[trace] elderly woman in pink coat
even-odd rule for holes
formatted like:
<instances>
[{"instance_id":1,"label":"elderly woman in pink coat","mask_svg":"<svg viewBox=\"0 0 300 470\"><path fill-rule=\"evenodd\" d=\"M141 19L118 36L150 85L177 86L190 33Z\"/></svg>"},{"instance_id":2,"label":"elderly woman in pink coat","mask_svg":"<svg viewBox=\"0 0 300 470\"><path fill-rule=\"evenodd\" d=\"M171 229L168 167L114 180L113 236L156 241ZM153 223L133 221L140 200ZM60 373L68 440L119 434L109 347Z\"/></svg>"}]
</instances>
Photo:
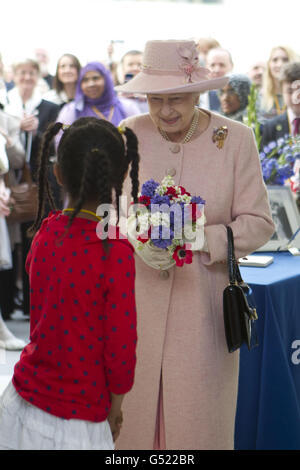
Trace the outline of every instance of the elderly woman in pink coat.
<instances>
[{"instance_id":1,"label":"elderly woman in pink coat","mask_svg":"<svg viewBox=\"0 0 300 470\"><path fill-rule=\"evenodd\" d=\"M147 94L150 114L127 118L122 124L133 129L139 139L140 167L140 183L153 179L159 183L167 175L171 175L176 185L181 185L192 194L199 195L206 201L205 212L206 219L201 247L193 255L193 262L182 267L170 266L162 251L136 250L136 293L138 320L137 368L134 387L124 402L123 411L124 421L120 436L116 444L118 449L232 449L238 380L239 352L228 354L224 330L222 299L223 290L228 283L227 260L227 225L232 226L235 242L236 256L241 257L252 252L269 240L274 230L265 186L263 182L258 154L252 130L240 123L197 107L200 93L225 86L227 78L210 79L208 70L199 66L195 43L191 41L149 41L145 47L142 70L134 79L116 89L123 92Z\"/></svg>"}]
</instances>

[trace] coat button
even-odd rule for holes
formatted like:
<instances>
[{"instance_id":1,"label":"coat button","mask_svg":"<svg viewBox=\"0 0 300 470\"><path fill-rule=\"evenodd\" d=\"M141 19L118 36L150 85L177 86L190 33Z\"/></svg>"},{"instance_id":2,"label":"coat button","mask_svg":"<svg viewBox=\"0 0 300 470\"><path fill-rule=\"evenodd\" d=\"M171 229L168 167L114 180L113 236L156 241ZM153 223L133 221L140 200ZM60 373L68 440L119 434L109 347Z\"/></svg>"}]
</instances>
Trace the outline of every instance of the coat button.
<instances>
[{"instance_id":1,"label":"coat button","mask_svg":"<svg viewBox=\"0 0 300 470\"><path fill-rule=\"evenodd\" d=\"M170 149L172 152L173 153L179 153L180 151L180 146L179 144L175 144L171 146Z\"/></svg>"},{"instance_id":2,"label":"coat button","mask_svg":"<svg viewBox=\"0 0 300 470\"><path fill-rule=\"evenodd\" d=\"M171 168L166 170L166 175L170 176L172 177L176 175L176 170L175 168Z\"/></svg>"},{"instance_id":3,"label":"coat button","mask_svg":"<svg viewBox=\"0 0 300 470\"><path fill-rule=\"evenodd\" d=\"M161 279L166 280L169 278L169 272L167 270L163 270L162 272L161 270L159 275Z\"/></svg>"}]
</instances>

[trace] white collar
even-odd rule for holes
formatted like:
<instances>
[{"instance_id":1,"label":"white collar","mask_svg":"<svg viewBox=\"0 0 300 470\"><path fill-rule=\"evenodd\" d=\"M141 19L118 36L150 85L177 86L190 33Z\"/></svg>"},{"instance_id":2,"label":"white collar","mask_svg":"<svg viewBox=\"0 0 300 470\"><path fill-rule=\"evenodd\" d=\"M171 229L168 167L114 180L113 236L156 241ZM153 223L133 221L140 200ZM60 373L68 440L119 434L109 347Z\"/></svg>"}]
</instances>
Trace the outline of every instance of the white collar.
<instances>
[{"instance_id":1,"label":"white collar","mask_svg":"<svg viewBox=\"0 0 300 470\"><path fill-rule=\"evenodd\" d=\"M292 109L291 108L287 108L287 112L288 118L290 125L294 120L294 119L298 117L299 119L300 117L300 116L296 116Z\"/></svg>"},{"instance_id":2,"label":"white collar","mask_svg":"<svg viewBox=\"0 0 300 470\"><path fill-rule=\"evenodd\" d=\"M24 106L18 89L19 88L15 87L8 92L8 99L9 103L5 108L6 111L13 115L21 118L24 114L24 110L28 114L33 114L36 109L39 105L41 103L42 97L41 93L36 89L34 91L30 99L28 99Z\"/></svg>"}]
</instances>

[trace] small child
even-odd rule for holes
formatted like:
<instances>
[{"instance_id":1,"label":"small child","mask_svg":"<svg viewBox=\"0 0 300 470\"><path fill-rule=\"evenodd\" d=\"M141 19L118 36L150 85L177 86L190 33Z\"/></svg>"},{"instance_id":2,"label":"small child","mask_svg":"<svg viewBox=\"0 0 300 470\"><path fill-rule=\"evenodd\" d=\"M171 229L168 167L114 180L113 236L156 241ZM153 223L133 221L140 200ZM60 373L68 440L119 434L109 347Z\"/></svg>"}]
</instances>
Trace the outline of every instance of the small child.
<instances>
[{"instance_id":1,"label":"small child","mask_svg":"<svg viewBox=\"0 0 300 470\"><path fill-rule=\"evenodd\" d=\"M99 204L111 204L115 195L117 207L124 180L130 166L133 200L137 203L139 158L137 139L132 130L126 128L123 133L107 121L94 118L80 118L64 131L58 149L55 173L67 196L69 204L63 211L53 212L43 221L43 208L47 200L52 201L47 178L47 162L51 141L63 127L61 123L51 124L44 135L40 156L39 181L39 210L31 232L36 233L25 265L30 279L30 343L25 347L15 368L12 380L0 400L0 449L34 450L93 449L114 449L114 441L119 436L122 419L121 405L124 395L133 387L137 344L135 297L134 293L135 271L133 249L127 240L118 236L114 239L100 240L95 230L99 221L96 211Z\"/></svg>"}]
</instances>

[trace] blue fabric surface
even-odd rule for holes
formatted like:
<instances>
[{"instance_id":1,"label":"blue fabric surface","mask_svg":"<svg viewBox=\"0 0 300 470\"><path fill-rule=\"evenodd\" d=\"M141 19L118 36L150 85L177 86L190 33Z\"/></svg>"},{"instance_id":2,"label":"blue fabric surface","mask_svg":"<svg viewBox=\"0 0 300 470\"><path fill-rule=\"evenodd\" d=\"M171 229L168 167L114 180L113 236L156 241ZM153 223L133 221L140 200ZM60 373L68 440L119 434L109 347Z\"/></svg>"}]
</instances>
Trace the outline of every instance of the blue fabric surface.
<instances>
[{"instance_id":1,"label":"blue fabric surface","mask_svg":"<svg viewBox=\"0 0 300 470\"><path fill-rule=\"evenodd\" d=\"M259 319L257 323L259 346L249 352L246 347L241 348L240 359L239 391L238 396L235 437L235 449L264 449L273 450L300 449L300 257L294 257L288 252L267 254L274 256L274 263L265 268L247 267L241 267L243 279L251 285L255 297Z\"/></svg>"}]
</instances>

